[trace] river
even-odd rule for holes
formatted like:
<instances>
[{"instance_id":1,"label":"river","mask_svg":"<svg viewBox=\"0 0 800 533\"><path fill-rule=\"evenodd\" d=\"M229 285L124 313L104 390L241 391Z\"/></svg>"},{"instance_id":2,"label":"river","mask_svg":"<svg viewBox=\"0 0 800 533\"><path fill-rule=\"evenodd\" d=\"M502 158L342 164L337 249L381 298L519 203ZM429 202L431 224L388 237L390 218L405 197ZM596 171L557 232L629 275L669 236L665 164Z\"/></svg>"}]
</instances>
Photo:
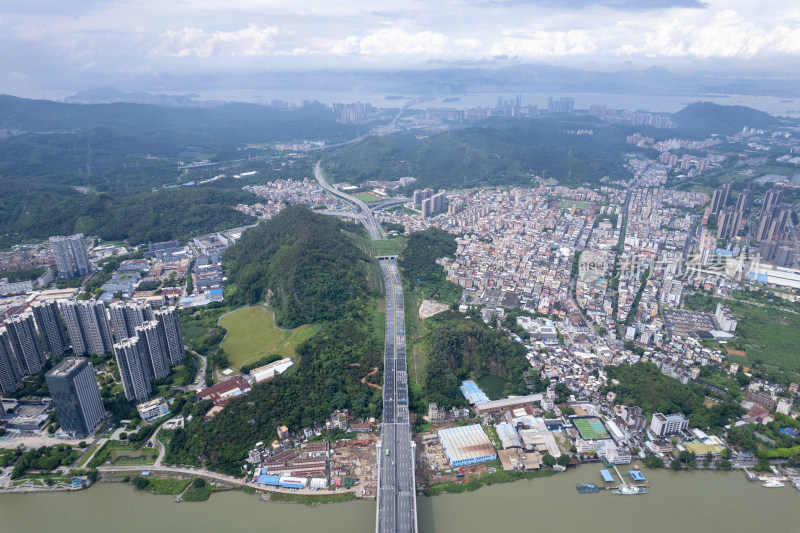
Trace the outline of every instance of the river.
<instances>
[{"instance_id":1,"label":"river","mask_svg":"<svg viewBox=\"0 0 800 533\"><path fill-rule=\"evenodd\" d=\"M590 481L600 482L599 466L589 465L553 477L485 487L475 492L418 499L419 532L424 533L481 533L507 529L513 531L615 532L692 533L755 531L796 531L800 493L789 485L779 489L768 489L746 480L743 473L644 471L650 483L650 494L634 496L620 496L604 493L578 495L574 485ZM214 494L208 502L175 504L172 496L155 496L137 491L128 485L103 483L79 493L0 494L0 531L19 532L57 531L67 533L103 530L126 533L190 531L194 533L212 532L289 531L296 533L329 531L372 532L375 526L375 502L363 501L324 505L312 508L297 504L264 503L257 497L236 491Z\"/></svg>"}]
</instances>

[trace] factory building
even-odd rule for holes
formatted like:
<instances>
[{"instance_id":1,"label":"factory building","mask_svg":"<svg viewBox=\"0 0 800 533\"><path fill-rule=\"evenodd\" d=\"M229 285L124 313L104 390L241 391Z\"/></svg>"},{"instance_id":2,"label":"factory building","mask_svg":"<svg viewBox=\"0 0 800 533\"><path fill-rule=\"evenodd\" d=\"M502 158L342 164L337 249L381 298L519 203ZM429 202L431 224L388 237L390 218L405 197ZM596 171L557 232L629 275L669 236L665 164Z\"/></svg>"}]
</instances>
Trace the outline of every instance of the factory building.
<instances>
[{"instance_id":1,"label":"factory building","mask_svg":"<svg viewBox=\"0 0 800 533\"><path fill-rule=\"evenodd\" d=\"M452 467L464 466L498 459L497 454L491 442L479 424L438 430L438 436Z\"/></svg>"}]
</instances>

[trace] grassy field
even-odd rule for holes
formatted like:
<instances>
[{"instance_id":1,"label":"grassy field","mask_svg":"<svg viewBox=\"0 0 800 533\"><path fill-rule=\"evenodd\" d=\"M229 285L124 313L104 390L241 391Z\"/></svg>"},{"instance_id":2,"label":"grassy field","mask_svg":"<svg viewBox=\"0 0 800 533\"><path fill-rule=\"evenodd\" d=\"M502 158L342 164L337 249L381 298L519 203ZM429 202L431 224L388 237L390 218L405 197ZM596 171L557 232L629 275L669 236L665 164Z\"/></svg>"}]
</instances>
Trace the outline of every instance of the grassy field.
<instances>
[{"instance_id":1,"label":"grassy field","mask_svg":"<svg viewBox=\"0 0 800 533\"><path fill-rule=\"evenodd\" d=\"M561 200L557 206L561 208L572 207L576 207L580 209L588 209L592 207L590 203L571 200Z\"/></svg>"},{"instance_id":2,"label":"grassy field","mask_svg":"<svg viewBox=\"0 0 800 533\"><path fill-rule=\"evenodd\" d=\"M139 450L127 449L112 449L106 459L110 459L115 466L154 465L158 453L156 448L143 448Z\"/></svg>"},{"instance_id":3,"label":"grassy field","mask_svg":"<svg viewBox=\"0 0 800 533\"><path fill-rule=\"evenodd\" d=\"M270 492L270 501L300 503L311 505L319 503L338 502L347 501L355 499L355 494L351 493L331 494L315 495L288 493Z\"/></svg>"},{"instance_id":4,"label":"grassy field","mask_svg":"<svg viewBox=\"0 0 800 533\"><path fill-rule=\"evenodd\" d=\"M148 478L148 485L147 489L155 494L166 494L175 495L183 493L184 491L191 482L191 480L184 480L168 478Z\"/></svg>"},{"instance_id":5,"label":"grassy field","mask_svg":"<svg viewBox=\"0 0 800 533\"><path fill-rule=\"evenodd\" d=\"M359 193L351 195L353 197L366 203L378 202L383 200L374 195L367 193Z\"/></svg>"},{"instance_id":6,"label":"grassy field","mask_svg":"<svg viewBox=\"0 0 800 533\"><path fill-rule=\"evenodd\" d=\"M776 298L774 302L759 302L749 303L740 299L725 300L724 304L730 308L737 320L736 339L727 343L726 349L746 351L746 358L739 355L728 354L727 358L732 362L747 365L758 363L770 372L800 372L800 360L797 356L797 346L800 346L800 314L787 307L791 305ZM693 298L687 301L687 307L703 311L713 311L716 305L716 300L709 298L701 299ZM753 299L754 295L742 295Z\"/></svg>"},{"instance_id":7,"label":"grassy field","mask_svg":"<svg viewBox=\"0 0 800 533\"><path fill-rule=\"evenodd\" d=\"M274 327L274 316L272 312L262 306L252 306L237 310L221 318L219 322L221 326L229 330L221 346L227 354L231 369L239 369L243 365L257 360L268 355L277 354L287 357L294 357L296 346L313 335L319 328L311 325L304 325L292 330L285 330Z\"/></svg>"},{"instance_id":8,"label":"grassy field","mask_svg":"<svg viewBox=\"0 0 800 533\"><path fill-rule=\"evenodd\" d=\"M370 246L375 256L384 255L399 255L405 247L407 240L404 236L390 239L374 241L370 241Z\"/></svg>"}]
</instances>

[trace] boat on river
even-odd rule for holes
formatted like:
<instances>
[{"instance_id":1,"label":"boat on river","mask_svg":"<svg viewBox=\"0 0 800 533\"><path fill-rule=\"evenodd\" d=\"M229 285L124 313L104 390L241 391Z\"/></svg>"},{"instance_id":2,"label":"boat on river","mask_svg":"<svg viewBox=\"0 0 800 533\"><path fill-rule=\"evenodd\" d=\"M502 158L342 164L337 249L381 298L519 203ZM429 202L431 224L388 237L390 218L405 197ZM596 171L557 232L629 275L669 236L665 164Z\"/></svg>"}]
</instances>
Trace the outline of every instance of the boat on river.
<instances>
[{"instance_id":1,"label":"boat on river","mask_svg":"<svg viewBox=\"0 0 800 533\"><path fill-rule=\"evenodd\" d=\"M769 481L765 481L762 485L763 487L772 488L776 488L785 487L784 483L781 482L777 480L767 480Z\"/></svg>"},{"instance_id":2,"label":"boat on river","mask_svg":"<svg viewBox=\"0 0 800 533\"><path fill-rule=\"evenodd\" d=\"M644 487L633 485L626 485L612 491L612 494L632 495L637 494L647 494L648 490Z\"/></svg>"},{"instance_id":3,"label":"boat on river","mask_svg":"<svg viewBox=\"0 0 800 533\"><path fill-rule=\"evenodd\" d=\"M584 485L576 485L577 490L579 494L592 493L600 492L600 488L595 484L590 482Z\"/></svg>"}]
</instances>

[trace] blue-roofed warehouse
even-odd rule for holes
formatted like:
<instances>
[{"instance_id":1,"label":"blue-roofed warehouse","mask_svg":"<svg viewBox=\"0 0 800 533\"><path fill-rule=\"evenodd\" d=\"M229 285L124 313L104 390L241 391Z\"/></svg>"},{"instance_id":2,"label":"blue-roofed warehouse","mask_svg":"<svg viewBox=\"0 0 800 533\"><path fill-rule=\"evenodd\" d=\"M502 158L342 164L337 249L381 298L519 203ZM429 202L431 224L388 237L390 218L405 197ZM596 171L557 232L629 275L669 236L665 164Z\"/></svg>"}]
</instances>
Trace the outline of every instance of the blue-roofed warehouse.
<instances>
[{"instance_id":1,"label":"blue-roofed warehouse","mask_svg":"<svg viewBox=\"0 0 800 533\"><path fill-rule=\"evenodd\" d=\"M452 467L464 466L497 459L497 454L491 442L479 424L438 430L438 436Z\"/></svg>"},{"instance_id":2,"label":"blue-roofed warehouse","mask_svg":"<svg viewBox=\"0 0 800 533\"><path fill-rule=\"evenodd\" d=\"M495 428L498 436L502 444L504 449L515 448L522 448L522 442L515 428L510 424L505 422L496 425Z\"/></svg>"},{"instance_id":3,"label":"blue-roofed warehouse","mask_svg":"<svg viewBox=\"0 0 800 533\"><path fill-rule=\"evenodd\" d=\"M489 401L489 399L473 380L465 380L460 387L460 389L464 397L468 400L470 404L477 404L487 402Z\"/></svg>"},{"instance_id":4,"label":"blue-roofed warehouse","mask_svg":"<svg viewBox=\"0 0 800 533\"><path fill-rule=\"evenodd\" d=\"M631 470L633 471L629 471L629 473L631 477L634 482L643 482L645 481L645 477L641 471L635 470Z\"/></svg>"},{"instance_id":5,"label":"blue-roofed warehouse","mask_svg":"<svg viewBox=\"0 0 800 533\"><path fill-rule=\"evenodd\" d=\"M614 479L612 475L609 471L604 469L600 471L601 475L603 478L605 482L610 483L614 482Z\"/></svg>"}]
</instances>

